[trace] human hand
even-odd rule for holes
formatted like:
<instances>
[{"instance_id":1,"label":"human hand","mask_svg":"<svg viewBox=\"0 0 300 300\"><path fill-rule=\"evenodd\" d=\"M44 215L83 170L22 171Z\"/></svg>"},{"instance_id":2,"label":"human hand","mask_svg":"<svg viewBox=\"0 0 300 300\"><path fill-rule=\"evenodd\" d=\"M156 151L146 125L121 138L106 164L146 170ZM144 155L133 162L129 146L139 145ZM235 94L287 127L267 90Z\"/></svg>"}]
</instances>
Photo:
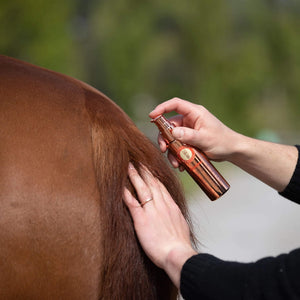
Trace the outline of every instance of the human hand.
<instances>
[{"instance_id":1,"label":"human hand","mask_svg":"<svg viewBox=\"0 0 300 300\"><path fill-rule=\"evenodd\" d=\"M176 204L163 184L150 173L147 169L143 168L140 175L130 163L128 171L129 177L137 193L139 201L131 194L129 190L125 188L123 198L132 216L136 232L139 240L146 254L158 267L163 268L177 287L179 287L181 269L186 260L196 253L192 246L190 239L190 232L189 227L179 208Z\"/></svg>"},{"instance_id":2,"label":"human hand","mask_svg":"<svg viewBox=\"0 0 300 300\"><path fill-rule=\"evenodd\" d=\"M173 111L175 111L180 114L170 118L170 121L175 124L176 128L173 129L173 136L177 139L184 143L192 145L200 149L211 159L217 161L230 160L235 150L235 145L240 139L241 135L235 132L226 126L201 105L197 105L187 101L178 98L174 98L157 106L149 115L152 119L159 115ZM159 135L158 140L161 151L164 152L167 150L166 144L162 137ZM179 164L175 158L169 153L169 159L174 167L178 167Z\"/></svg>"}]
</instances>

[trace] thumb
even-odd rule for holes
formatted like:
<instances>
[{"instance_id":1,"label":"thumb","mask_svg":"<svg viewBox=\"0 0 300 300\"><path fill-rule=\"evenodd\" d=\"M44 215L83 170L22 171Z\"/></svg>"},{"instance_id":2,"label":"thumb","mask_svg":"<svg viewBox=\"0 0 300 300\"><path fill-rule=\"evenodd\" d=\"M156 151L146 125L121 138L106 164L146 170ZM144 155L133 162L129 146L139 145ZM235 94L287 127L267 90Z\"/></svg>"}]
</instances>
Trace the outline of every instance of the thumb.
<instances>
[{"instance_id":1,"label":"thumb","mask_svg":"<svg viewBox=\"0 0 300 300\"><path fill-rule=\"evenodd\" d=\"M175 127L172 132L172 136L173 135L175 139L177 139L182 142L188 144L199 147L199 141L201 141L200 134L198 131L190 128L182 127Z\"/></svg>"}]
</instances>

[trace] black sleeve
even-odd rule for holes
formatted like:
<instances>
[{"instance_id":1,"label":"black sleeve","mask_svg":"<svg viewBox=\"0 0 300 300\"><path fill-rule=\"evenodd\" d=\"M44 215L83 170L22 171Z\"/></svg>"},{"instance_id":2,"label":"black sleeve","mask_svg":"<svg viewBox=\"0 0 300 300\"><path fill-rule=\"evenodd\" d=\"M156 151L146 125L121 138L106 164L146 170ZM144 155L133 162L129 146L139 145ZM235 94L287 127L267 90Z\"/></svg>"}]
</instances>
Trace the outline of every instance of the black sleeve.
<instances>
[{"instance_id":1,"label":"black sleeve","mask_svg":"<svg viewBox=\"0 0 300 300\"><path fill-rule=\"evenodd\" d=\"M297 249L288 254L283 254L277 257L270 257L262 259L254 263L243 263L224 261L208 254L199 254L192 257L184 264L181 274L180 290L184 299L189 300L199 299L206 300L220 299L241 300L259 299L268 300L277 300L300 299L300 249Z\"/></svg>"},{"instance_id":2,"label":"black sleeve","mask_svg":"<svg viewBox=\"0 0 300 300\"><path fill-rule=\"evenodd\" d=\"M298 145L296 145L296 146L298 150L298 159L297 164L295 168L295 170L291 179L285 190L279 193L279 194L288 199L291 200L296 203L300 204L300 154L299 156L300 150L300 146Z\"/></svg>"}]
</instances>

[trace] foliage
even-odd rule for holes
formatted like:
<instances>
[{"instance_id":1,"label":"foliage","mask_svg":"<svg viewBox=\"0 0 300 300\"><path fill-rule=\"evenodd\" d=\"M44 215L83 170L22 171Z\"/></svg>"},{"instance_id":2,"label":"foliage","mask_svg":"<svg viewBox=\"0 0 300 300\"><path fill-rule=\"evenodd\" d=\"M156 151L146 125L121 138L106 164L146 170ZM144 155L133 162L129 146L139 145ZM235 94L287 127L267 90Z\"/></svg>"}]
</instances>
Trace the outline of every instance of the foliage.
<instances>
[{"instance_id":1,"label":"foliage","mask_svg":"<svg viewBox=\"0 0 300 300\"><path fill-rule=\"evenodd\" d=\"M300 2L290 0L227 0L192 0L188 1L172 0L160 1L156 0L70 1L15 0L11 1L0 0L0 14L1 29L0 52L77 77L93 85L108 95L133 117L137 118L139 110L134 109L145 105L150 107L174 96L178 96L204 105L231 127L247 134L254 134L261 128L270 128L276 130L286 130L299 129L300 89Z\"/></svg>"}]
</instances>

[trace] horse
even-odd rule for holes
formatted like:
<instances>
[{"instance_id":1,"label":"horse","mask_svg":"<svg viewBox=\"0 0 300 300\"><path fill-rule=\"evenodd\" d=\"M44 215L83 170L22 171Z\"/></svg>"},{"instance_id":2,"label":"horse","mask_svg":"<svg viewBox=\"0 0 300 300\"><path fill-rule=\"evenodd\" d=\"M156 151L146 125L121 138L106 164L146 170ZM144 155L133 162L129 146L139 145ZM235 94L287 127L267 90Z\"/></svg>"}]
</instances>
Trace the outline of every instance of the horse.
<instances>
[{"instance_id":1,"label":"horse","mask_svg":"<svg viewBox=\"0 0 300 300\"><path fill-rule=\"evenodd\" d=\"M146 256L137 239L131 217L122 199L123 190L125 186L135 193L127 174L129 161L140 171L143 164L165 185L184 215L188 220L188 210L180 182L156 146L139 130L128 116L119 106L98 90L79 80L12 58L0 55L0 264L0 299L90 299L119 300L176 299L178 293L164 271L155 266Z\"/></svg>"}]
</instances>

